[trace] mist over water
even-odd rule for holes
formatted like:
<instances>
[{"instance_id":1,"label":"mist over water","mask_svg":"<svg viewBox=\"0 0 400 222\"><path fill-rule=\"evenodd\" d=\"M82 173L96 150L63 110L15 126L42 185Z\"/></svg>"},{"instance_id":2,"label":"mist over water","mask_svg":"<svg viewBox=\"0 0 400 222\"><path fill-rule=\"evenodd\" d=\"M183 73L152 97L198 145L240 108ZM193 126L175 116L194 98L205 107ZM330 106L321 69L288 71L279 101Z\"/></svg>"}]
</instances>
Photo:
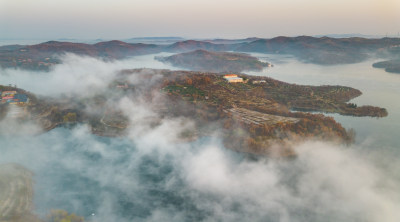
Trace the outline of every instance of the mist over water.
<instances>
[{"instance_id":1,"label":"mist over water","mask_svg":"<svg viewBox=\"0 0 400 222\"><path fill-rule=\"evenodd\" d=\"M400 80L400 76L373 69L370 62L341 66L320 66L300 63L289 58L271 58L274 68L251 74L268 76L288 82L303 84L338 84L358 88L365 94L354 100L358 105L367 104L385 107L389 112L389 117L380 119L369 118L333 116L347 128L354 128L357 133L357 143L347 148L318 141L310 141L297 146L298 157L290 160L261 157L255 160L225 148L217 136L202 138L192 142L178 141L178 135L192 126L191 120L179 118L164 119L155 127L151 127L144 117L156 117L150 105L138 99L121 98L118 105L129 118L131 123L127 137L121 138L106 138L92 135L86 125L79 125L72 129L60 128L38 135L29 134L35 129L35 125L18 125L12 122L0 121L0 132L5 132L11 126L16 126L19 135L0 133L0 163L15 162L20 163L35 172L35 211L42 216L55 207L82 215L89 221L301 221L400 221L400 183L398 158L400 153L395 131L400 129L399 107L393 99L400 94L395 86ZM0 84L14 84L38 94L57 97L64 94L84 96L99 92L112 80L118 70L124 68L169 68L153 59L154 55L133 58L120 62L106 63L97 59L67 55L63 63L47 74L17 70L0 70Z\"/></svg>"},{"instance_id":2,"label":"mist over water","mask_svg":"<svg viewBox=\"0 0 400 222\"><path fill-rule=\"evenodd\" d=\"M59 96L62 94L82 94L97 93L93 90L103 90L121 69L147 68L178 70L175 67L165 64L154 59L154 56L168 56L172 53L159 53L150 55L138 56L116 61L105 62L95 58L78 56L71 54L67 54L61 57L64 63L54 66L51 72L40 72L25 70L20 70L10 69L0 70L0 84L6 85L11 84L40 95L53 96Z\"/></svg>"}]
</instances>

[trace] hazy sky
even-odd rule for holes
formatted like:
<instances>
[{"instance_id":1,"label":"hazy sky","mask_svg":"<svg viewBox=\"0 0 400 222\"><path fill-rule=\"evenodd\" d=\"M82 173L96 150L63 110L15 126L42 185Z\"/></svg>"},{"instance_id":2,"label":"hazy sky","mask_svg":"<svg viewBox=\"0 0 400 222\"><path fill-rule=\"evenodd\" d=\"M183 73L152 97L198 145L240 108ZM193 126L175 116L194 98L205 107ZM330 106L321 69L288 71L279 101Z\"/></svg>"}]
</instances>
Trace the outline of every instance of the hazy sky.
<instances>
[{"instance_id":1,"label":"hazy sky","mask_svg":"<svg viewBox=\"0 0 400 222\"><path fill-rule=\"evenodd\" d=\"M133 37L154 36L179 36L193 38L215 37L236 38L253 36L262 37L271 37L281 35L307 35L357 33L373 35L397 35L400 31L400 0L394 0L0 0L0 38L23 39L46 39L69 38L92 39L100 38L111 39L120 39Z\"/></svg>"}]
</instances>

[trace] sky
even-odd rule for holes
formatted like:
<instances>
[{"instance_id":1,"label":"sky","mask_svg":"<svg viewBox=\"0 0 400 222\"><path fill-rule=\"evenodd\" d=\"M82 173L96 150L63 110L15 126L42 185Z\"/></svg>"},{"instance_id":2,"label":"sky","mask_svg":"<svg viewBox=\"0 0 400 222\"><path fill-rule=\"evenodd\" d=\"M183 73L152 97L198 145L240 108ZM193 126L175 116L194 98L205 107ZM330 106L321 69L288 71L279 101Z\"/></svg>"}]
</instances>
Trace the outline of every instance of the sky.
<instances>
[{"instance_id":1,"label":"sky","mask_svg":"<svg viewBox=\"0 0 400 222\"><path fill-rule=\"evenodd\" d=\"M249 0L105 0L0 0L0 39L58 39L62 38L85 39L122 39L134 37L157 36L178 36L188 38L212 38L217 37L228 38L263 37L309 35L340 34L358 33L369 35L398 35L400 31L400 1L394 0Z\"/></svg>"}]
</instances>

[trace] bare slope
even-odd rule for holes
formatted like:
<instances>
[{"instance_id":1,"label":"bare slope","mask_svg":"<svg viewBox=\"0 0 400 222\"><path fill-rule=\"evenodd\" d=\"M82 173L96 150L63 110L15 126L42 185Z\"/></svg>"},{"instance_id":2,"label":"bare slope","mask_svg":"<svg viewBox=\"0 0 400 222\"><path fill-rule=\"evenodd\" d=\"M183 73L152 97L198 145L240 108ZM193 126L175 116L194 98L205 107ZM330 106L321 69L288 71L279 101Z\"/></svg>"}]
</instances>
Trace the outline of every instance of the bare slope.
<instances>
[{"instance_id":1,"label":"bare slope","mask_svg":"<svg viewBox=\"0 0 400 222\"><path fill-rule=\"evenodd\" d=\"M33 189L32 172L21 166L16 164L2 164L0 167L0 222L11 222L30 221L34 222L37 221L41 221L37 217L32 214L31 211L33 208Z\"/></svg>"}]
</instances>

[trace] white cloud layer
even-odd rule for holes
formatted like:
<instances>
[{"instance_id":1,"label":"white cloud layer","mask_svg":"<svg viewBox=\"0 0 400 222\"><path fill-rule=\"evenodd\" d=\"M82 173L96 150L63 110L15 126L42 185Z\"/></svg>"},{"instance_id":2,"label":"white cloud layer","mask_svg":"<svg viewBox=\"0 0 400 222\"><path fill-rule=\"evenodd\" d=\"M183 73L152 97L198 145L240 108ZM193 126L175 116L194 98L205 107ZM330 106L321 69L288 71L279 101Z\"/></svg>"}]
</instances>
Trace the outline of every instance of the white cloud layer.
<instances>
[{"instance_id":1,"label":"white cloud layer","mask_svg":"<svg viewBox=\"0 0 400 222\"><path fill-rule=\"evenodd\" d=\"M307 142L296 147L298 157L291 159L260 158L256 160L226 149L217 137L200 138L193 142L181 142L178 135L194 125L190 120L183 118L171 118L161 119L152 109L153 105L138 98L121 97L118 106L130 120L130 127L126 138L104 138L92 135L87 126L81 125L71 129L58 128L46 133L34 136L27 134L33 126L16 124L7 120L0 122L0 163L17 162L33 170L36 175L35 202L37 211L43 214L51 208L62 208L75 212L95 221L275 221L287 222L298 221L377 221L396 222L400 220L400 181L379 167L378 159L362 152L362 146L343 147L322 142ZM108 63L94 59L70 56L50 73L34 73L23 71L7 71L7 75L14 75L22 81L31 82L32 91L42 93L81 95L89 95L107 86L119 68L127 67L120 62ZM154 125L151 119L159 119L158 124ZM49 86L50 83L64 83L60 85ZM15 137L14 131L22 132ZM9 133L4 133L8 129L14 129ZM393 163L394 167L398 167L399 163Z\"/></svg>"}]
</instances>

